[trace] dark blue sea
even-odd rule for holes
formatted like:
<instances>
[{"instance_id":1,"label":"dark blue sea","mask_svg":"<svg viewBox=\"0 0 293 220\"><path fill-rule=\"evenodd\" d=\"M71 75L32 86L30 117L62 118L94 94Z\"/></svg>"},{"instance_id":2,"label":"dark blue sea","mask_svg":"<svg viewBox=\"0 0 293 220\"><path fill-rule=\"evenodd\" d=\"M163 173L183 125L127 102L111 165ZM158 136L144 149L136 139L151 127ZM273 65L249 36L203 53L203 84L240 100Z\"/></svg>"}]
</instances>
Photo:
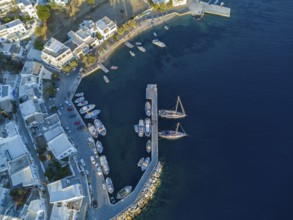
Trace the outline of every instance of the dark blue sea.
<instances>
[{"instance_id":1,"label":"dark blue sea","mask_svg":"<svg viewBox=\"0 0 293 220\"><path fill-rule=\"evenodd\" d=\"M147 51L145 55L136 49L136 58L131 58L127 48L122 45L105 65L116 65L120 68L107 74L111 83L105 84L100 71L84 79L78 91L86 92L87 99L98 106L102 111L100 118L107 127L107 137L101 138L110 166L110 174L116 191L127 185L134 186L142 174L136 164L140 158L147 155L145 148L146 138L139 138L134 132L133 126L140 118L144 118L145 88L148 83L158 84L159 107L170 108L175 105L177 95L180 95L188 117L180 121L189 137L176 141L159 140L159 157L164 161L166 174L154 202L140 218L145 219L155 219L236 220L293 220L293 2L288 0L272 1L258 0L234 1L230 0L224 3L232 8L231 19L208 15L199 21L189 16L177 18L167 23L170 28L167 32L161 25L131 41L142 41ZM158 48L151 44L153 30L157 33L159 38L166 43L167 49ZM159 120L159 129L170 129L175 127L177 121Z\"/></svg>"}]
</instances>

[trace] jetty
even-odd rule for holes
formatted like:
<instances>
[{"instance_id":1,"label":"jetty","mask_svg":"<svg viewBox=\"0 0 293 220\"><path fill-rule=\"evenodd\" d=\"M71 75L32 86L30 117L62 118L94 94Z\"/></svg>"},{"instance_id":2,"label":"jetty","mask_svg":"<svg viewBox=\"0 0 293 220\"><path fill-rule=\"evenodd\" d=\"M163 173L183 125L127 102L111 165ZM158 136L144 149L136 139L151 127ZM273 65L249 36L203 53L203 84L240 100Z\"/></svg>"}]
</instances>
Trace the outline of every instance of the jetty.
<instances>
[{"instance_id":1,"label":"jetty","mask_svg":"<svg viewBox=\"0 0 293 220\"><path fill-rule=\"evenodd\" d=\"M205 14L210 14L222 16L226 17L230 17L230 15L231 9L222 5L210 4L208 2L200 1L193 1L188 4L188 5L190 12L192 16L202 16Z\"/></svg>"},{"instance_id":2,"label":"jetty","mask_svg":"<svg viewBox=\"0 0 293 220\"><path fill-rule=\"evenodd\" d=\"M99 63L100 68L106 73L110 72L109 71L102 63Z\"/></svg>"},{"instance_id":3,"label":"jetty","mask_svg":"<svg viewBox=\"0 0 293 220\"><path fill-rule=\"evenodd\" d=\"M127 210L132 206L137 203L138 200L145 199L140 195L144 195L146 185L148 185L150 178L152 178L154 174L160 165L158 167L158 108L157 85L153 84L148 84L146 90L146 98L150 100L152 104L151 106L152 118L151 116L152 126L152 135L151 139L152 143L152 150L151 161L135 188L129 195L129 196L121 200L115 204L109 204L106 199L105 204L100 204L96 214L97 219L111 219L116 217L120 215Z\"/></svg>"}]
</instances>

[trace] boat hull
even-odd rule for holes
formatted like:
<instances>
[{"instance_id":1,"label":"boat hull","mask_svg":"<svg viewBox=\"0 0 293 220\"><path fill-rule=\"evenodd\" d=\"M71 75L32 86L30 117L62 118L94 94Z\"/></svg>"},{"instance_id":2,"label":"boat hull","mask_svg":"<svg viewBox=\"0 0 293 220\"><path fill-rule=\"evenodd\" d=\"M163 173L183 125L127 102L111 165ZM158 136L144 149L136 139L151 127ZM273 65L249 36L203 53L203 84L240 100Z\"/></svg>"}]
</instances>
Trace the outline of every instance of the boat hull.
<instances>
[{"instance_id":1,"label":"boat hull","mask_svg":"<svg viewBox=\"0 0 293 220\"><path fill-rule=\"evenodd\" d=\"M122 189L117 193L117 197L115 198L119 199L122 199L129 195L130 194L132 190L132 186L127 186Z\"/></svg>"},{"instance_id":2,"label":"boat hull","mask_svg":"<svg viewBox=\"0 0 293 220\"><path fill-rule=\"evenodd\" d=\"M163 118L172 119L180 119L186 117L186 114L182 113L183 112L178 112L171 110L159 110L159 116Z\"/></svg>"},{"instance_id":3,"label":"boat hull","mask_svg":"<svg viewBox=\"0 0 293 220\"><path fill-rule=\"evenodd\" d=\"M182 132L170 131L162 131L164 132L159 132L159 137L170 140L174 140L182 138L186 136L187 136L187 134Z\"/></svg>"}]
</instances>

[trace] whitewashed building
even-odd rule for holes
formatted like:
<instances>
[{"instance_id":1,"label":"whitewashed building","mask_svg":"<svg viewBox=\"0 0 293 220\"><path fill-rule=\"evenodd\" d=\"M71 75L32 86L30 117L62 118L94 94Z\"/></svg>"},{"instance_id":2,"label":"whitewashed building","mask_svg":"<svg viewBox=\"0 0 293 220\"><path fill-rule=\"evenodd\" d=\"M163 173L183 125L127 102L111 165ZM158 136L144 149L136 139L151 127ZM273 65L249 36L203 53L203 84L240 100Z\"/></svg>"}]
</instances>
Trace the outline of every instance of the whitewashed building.
<instances>
[{"instance_id":1,"label":"whitewashed building","mask_svg":"<svg viewBox=\"0 0 293 220\"><path fill-rule=\"evenodd\" d=\"M36 13L36 10L32 4L30 0L17 0L17 5L19 9L20 9L23 14L27 14L29 17L37 19L38 17Z\"/></svg>"},{"instance_id":2,"label":"whitewashed building","mask_svg":"<svg viewBox=\"0 0 293 220\"><path fill-rule=\"evenodd\" d=\"M24 48L19 45L21 44L17 43L1 43L0 46L0 52L1 52L6 56L8 56L15 60L24 58Z\"/></svg>"},{"instance_id":3,"label":"whitewashed building","mask_svg":"<svg viewBox=\"0 0 293 220\"><path fill-rule=\"evenodd\" d=\"M2 15L2 16L6 14L12 9L16 6L15 5L14 0L0 0L0 15Z\"/></svg>"},{"instance_id":4,"label":"whitewashed building","mask_svg":"<svg viewBox=\"0 0 293 220\"><path fill-rule=\"evenodd\" d=\"M43 61L52 66L58 69L60 69L74 59L75 59L75 57L70 48L65 45L54 38L52 38L44 45L44 49L42 50L41 57Z\"/></svg>"},{"instance_id":5,"label":"whitewashed building","mask_svg":"<svg viewBox=\"0 0 293 220\"><path fill-rule=\"evenodd\" d=\"M101 19L96 22L96 26L99 34L100 33L105 41L107 39L115 33L117 32L117 25L111 20L106 16L105 17Z\"/></svg>"},{"instance_id":6,"label":"whitewashed building","mask_svg":"<svg viewBox=\"0 0 293 220\"><path fill-rule=\"evenodd\" d=\"M18 19L15 20L5 24L0 25L0 43L7 42L16 42L20 41L21 38L24 37L27 32L27 30L22 22Z\"/></svg>"},{"instance_id":7,"label":"whitewashed building","mask_svg":"<svg viewBox=\"0 0 293 220\"><path fill-rule=\"evenodd\" d=\"M72 1L70 0L53 0L52 3L53 1L56 5L63 6L63 7L67 5Z\"/></svg>"}]
</instances>

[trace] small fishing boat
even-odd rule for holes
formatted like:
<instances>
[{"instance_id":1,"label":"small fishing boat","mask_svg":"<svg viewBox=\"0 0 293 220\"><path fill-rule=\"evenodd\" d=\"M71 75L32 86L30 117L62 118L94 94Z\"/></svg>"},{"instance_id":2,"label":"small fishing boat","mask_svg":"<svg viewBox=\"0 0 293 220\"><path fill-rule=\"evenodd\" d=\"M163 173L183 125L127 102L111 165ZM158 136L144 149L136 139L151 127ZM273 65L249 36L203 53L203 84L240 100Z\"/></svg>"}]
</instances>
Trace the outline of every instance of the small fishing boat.
<instances>
[{"instance_id":1,"label":"small fishing boat","mask_svg":"<svg viewBox=\"0 0 293 220\"><path fill-rule=\"evenodd\" d=\"M137 46L138 49L142 52L146 52L146 49L145 48L141 46Z\"/></svg>"},{"instance_id":2,"label":"small fishing boat","mask_svg":"<svg viewBox=\"0 0 293 220\"><path fill-rule=\"evenodd\" d=\"M150 162L150 158L148 156L144 161L141 166L141 170L144 171L146 170Z\"/></svg>"},{"instance_id":3,"label":"small fishing boat","mask_svg":"<svg viewBox=\"0 0 293 220\"><path fill-rule=\"evenodd\" d=\"M152 40L152 43L159 47L163 47L161 48L166 47L166 44L161 41L157 39L153 39L155 40Z\"/></svg>"},{"instance_id":4,"label":"small fishing boat","mask_svg":"<svg viewBox=\"0 0 293 220\"><path fill-rule=\"evenodd\" d=\"M169 27L166 25L164 26L165 30L169 30Z\"/></svg>"},{"instance_id":5,"label":"small fishing boat","mask_svg":"<svg viewBox=\"0 0 293 220\"><path fill-rule=\"evenodd\" d=\"M85 119L89 119L94 118L100 113L100 110L96 110L92 111L87 113L86 112Z\"/></svg>"},{"instance_id":6,"label":"small fishing boat","mask_svg":"<svg viewBox=\"0 0 293 220\"><path fill-rule=\"evenodd\" d=\"M133 57L135 57L136 56L134 52L133 51L129 51L130 55Z\"/></svg>"},{"instance_id":7,"label":"small fishing boat","mask_svg":"<svg viewBox=\"0 0 293 220\"><path fill-rule=\"evenodd\" d=\"M142 157L137 164L138 167L141 167L144 161L144 157Z\"/></svg>"},{"instance_id":8,"label":"small fishing boat","mask_svg":"<svg viewBox=\"0 0 293 220\"><path fill-rule=\"evenodd\" d=\"M79 110L80 114L84 114L88 112L89 111L90 111L95 108L96 105L94 104L89 104L91 105L86 105L84 106Z\"/></svg>"},{"instance_id":9,"label":"small fishing boat","mask_svg":"<svg viewBox=\"0 0 293 220\"><path fill-rule=\"evenodd\" d=\"M80 97L73 102L78 103L79 103L85 100L85 98L84 97Z\"/></svg>"},{"instance_id":10,"label":"small fishing boat","mask_svg":"<svg viewBox=\"0 0 293 220\"><path fill-rule=\"evenodd\" d=\"M98 153L102 153L103 151L103 147L101 142L99 141L97 141L96 144L96 146Z\"/></svg>"},{"instance_id":11,"label":"small fishing boat","mask_svg":"<svg viewBox=\"0 0 293 220\"><path fill-rule=\"evenodd\" d=\"M137 47L138 46L141 46L143 44L140 42L136 42Z\"/></svg>"},{"instance_id":12,"label":"small fishing boat","mask_svg":"<svg viewBox=\"0 0 293 220\"><path fill-rule=\"evenodd\" d=\"M113 182L112 182L111 178L107 177L106 180L106 186L107 190L110 194L114 192Z\"/></svg>"},{"instance_id":13,"label":"small fishing boat","mask_svg":"<svg viewBox=\"0 0 293 220\"><path fill-rule=\"evenodd\" d=\"M110 68L113 70L117 70L119 68L116 66L111 66Z\"/></svg>"},{"instance_id":14,"label":"small fishing boat","mask_svg":"<svg viewBox=\"0 0 293 220\"><path fill-rule=\"evenodd\" d=\"M146 144L146 149L147 153L150 153L151 151L151 140L149 139Z\"/></svg>"},{"instance_id":15,"label":"small fishing boat","mask_svg":"<svg viewBox=\"0 0 293 220\"><path fill-rule=\"evenodd\" d=\"M105 75L104 74L103 78L106 83L109 83L110 82L107 76Z\"/></svg>"},{"instance_id":16,"label":"small fishing boat","mask_svg":"<svg viewBox=\"0 0 293 220\"><path fill-rule=\"evenodd\" d=\"M135 124L134 127L135 132L138 133L138 128L139 128L138 124Z\"/></svg>"},{"instance_id":17,"label":"small fishing boat","mask_svg":"<svg viewBox=\"0 0 293 220\"><path fill-rule=\"evenodd\" d=\"M131 49L134 47L131 43L127 42L123 43L126 44L124 45Z\"/></svg>"},{"instance_id":18,"label":"small fishing boat","mask_svg":"<svg viewBox=\"0 0 293 220\"><path fill-rule=\"evenodd\" d=\"M132 190L132 186L127 186L122 189L117 193L117 197L115 198L119 199L122 199L126 197L128 195L129 195Z\"/></svg>"},{"instance_id":19,"label":"small fishing boat","mask_svg":"<svg viewBox=\"0 0 293 220\"><path fill-rule=\"evenodd\" d=\"M76 105L80 107L88 104L88 102L89 101L86 100L82 101Z\"/></svg>"},{"instance_id":20,"label":"small fishing boat","mask_svg":"<svg viewBox=\"0 0 293 220\"><path fill-rule=\"evenodd\" d=\"M153 34L156 38L157 37L157 33L155 32L153 32Z\"/></svg>"},{"instance_id":21,"label":"small fishing boat","mask_svg":"<svg viewBox=\"0 0 293 220\"><path fill-rule=\"evenodd\" d=\"M98 133L95 127L95 126L90 123L88 123L88 130L92 137L94 138L98 138Z\"/></svg>"},{"instance_id":22,"label":"small fishing boat","mask_svg":"<svg viewBox=\"0 0 293 220\"><path fill-rule=\"evenodd\" d=\"M142 120L139 120L138 134L140 138L141 137L142 137L144 133L144 127L145 129L144 120L140 119Z\"/></svg>"},{"instance_id":23,"label":"small fishing boat","mask_svg":"<svg viewBox=\"0 0 293 220\"><path fill-rule=\"evenodd\" d=\"M96 125L97 130L100 135L105 136L106 134L106 129L104 125L99 119L95 119L94 122L95 127Z\"/></svg>"},{"instance_id":24,"label":"small fishing boat","mask_svg":"<svg viewBox=\"0 0 293 220\"><path fill-rule=\"evenodd\" d=\"M109 174L110 168L108 162L106 158L107 157L103 155L101 156L100 157L100 163L102 167L104 174L107 175Z\"/></svg>"},{"instance_id":25,"label":"small fishing boat","mask_svg":"<svg viewBox=\"0 0 293 220\"><path fill-rule=\"evenodd\" d=\"M151 105L149 101L148 100L145 104L145 111L147 116L150 116L151 114Z\"/></svg>"},{"instance_id":26,"label":"small fishing boat","mask_svg":"<svg viewBox=\"0 0 293 220\"><path fill-rule=\"evenodd\" d=\"M145 126L144 133L145 131L145 136L148 137L151 135L151 120L148 118L146 118L145 121Z\"/></svg>"},{"instance_id":27,"label":"small fishing boat","mask_svg":"<svg viewBox=\"0 0 293 220\"><path fill-rule=\"evenodd\" d=\"M76 92L75 97L80 97L84 96L84 93L82 92L78 93L77 94Z\"/></svg>"}]
</instances>

